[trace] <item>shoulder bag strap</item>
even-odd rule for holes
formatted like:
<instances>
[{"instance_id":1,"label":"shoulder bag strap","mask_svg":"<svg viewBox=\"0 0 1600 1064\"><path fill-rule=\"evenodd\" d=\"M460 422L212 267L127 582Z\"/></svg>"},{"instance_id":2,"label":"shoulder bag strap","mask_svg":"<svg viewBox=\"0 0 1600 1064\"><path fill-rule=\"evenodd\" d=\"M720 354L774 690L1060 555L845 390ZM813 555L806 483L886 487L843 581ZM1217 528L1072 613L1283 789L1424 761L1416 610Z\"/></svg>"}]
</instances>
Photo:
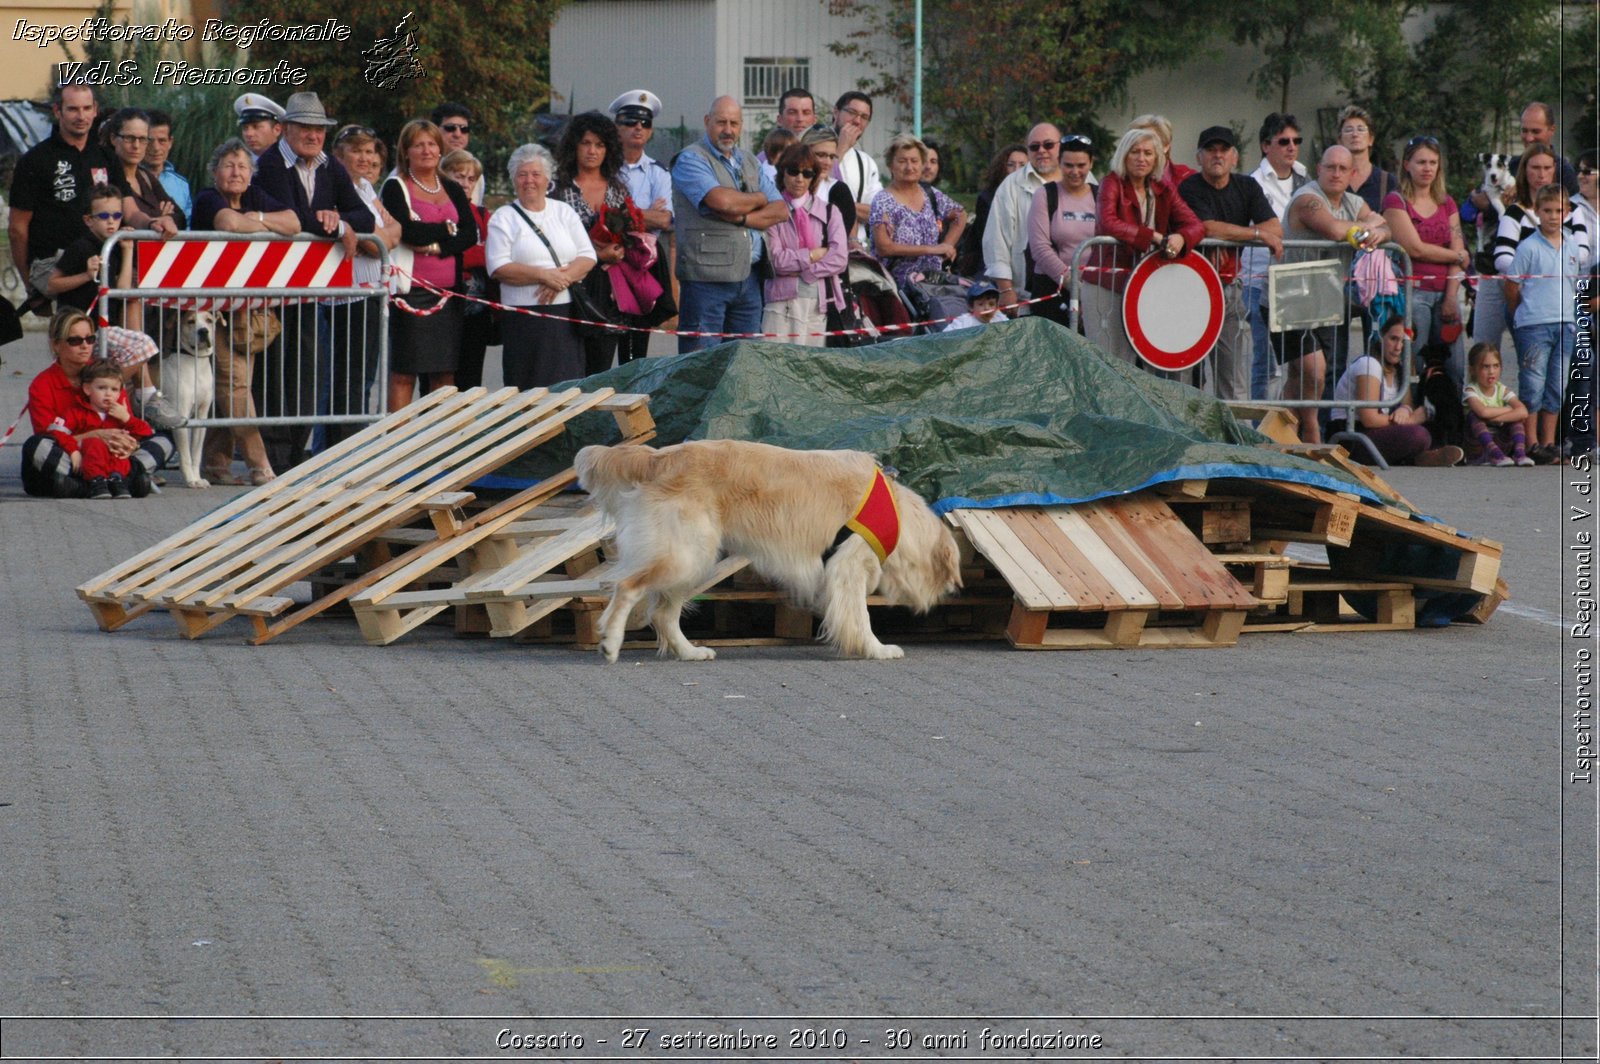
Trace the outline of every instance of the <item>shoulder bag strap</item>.
<instances>
[{"instance_id":1,"label":"shoulder bag strap","mask_svg":"<svg viewBox=\"0 0 1600 1064\"><path fill-rule=\"evenodd\" d=\"M511 206L535 233L548 250L558 270L563 268L563 264L550 242L542 230L523 210L520 205L513 201Z\"/></svg>"}]
</instances>

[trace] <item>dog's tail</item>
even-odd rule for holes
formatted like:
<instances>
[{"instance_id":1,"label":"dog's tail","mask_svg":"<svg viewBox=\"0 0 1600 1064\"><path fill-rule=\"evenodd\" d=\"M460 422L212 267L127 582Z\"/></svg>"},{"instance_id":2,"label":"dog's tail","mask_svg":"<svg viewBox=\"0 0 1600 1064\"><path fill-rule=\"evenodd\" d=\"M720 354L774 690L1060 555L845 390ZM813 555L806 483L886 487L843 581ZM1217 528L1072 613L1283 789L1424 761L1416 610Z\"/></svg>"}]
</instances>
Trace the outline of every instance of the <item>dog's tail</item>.
<instances>
[{"instance_id":1,"label":"dog's tail","mask_svg":"<svg viewBox=\"0 0 1600 1064\"><path fill-rule=\"evenodd\" d=\"M656 449L640 445L607 446L592 444L579 450L573 463L581 486L602 503L619 492L651 479L657 459Z\"/></svg>"}]
</instances>

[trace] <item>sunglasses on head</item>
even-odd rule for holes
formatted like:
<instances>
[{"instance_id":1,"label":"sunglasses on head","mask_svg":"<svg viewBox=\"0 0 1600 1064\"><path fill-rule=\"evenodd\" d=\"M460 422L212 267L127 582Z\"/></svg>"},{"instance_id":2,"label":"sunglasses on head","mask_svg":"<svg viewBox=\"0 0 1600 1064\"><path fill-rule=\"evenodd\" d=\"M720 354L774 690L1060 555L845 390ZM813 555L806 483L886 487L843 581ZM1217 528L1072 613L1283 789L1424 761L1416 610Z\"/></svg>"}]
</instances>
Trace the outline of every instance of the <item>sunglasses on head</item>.
<instances>
[{"instance_id":1,"label":"sunglasses on head","mask_svg":"<svg viewBox=\"0 0 1600 1064\"><path fill-rule=\"evenodd\" d=\"M336 144L353 137L360 136L377 139L375 131L371 128L351 125L341 129L336 136L335 140Z\"/></svg>"},{"instance_id":2,"label":"sunglasses on head","mask_svg":"<svg viewBox=\"0 0 1600 1064\"><path fill-rule=\"evenodd\" d=\"M784 167L784 172L786 176L796 176L805 178L807 180L813 179L817 173L816 169L795 167Z\"/></svg>"},{"instance_id":3,"label":"sunglasses on head","mask_svg":"<svg viewBox=\"0 0 1600 1064\"><path fill-rule=\"evenodd\" d=\"M1045 141L1031 142L1026 145L1029 152L1034 153L1054 150L1061 142L1054 140L1043 140Z\"/></svg>"},{"instance_id":4,"label":"sunglasses on head","mask_svg":"<svg viewBox=\"0 0 1600 1064\"><path fill-rule=\"evenodd\" d=\"M1089 151L1092 147L1092 140L1088 136L1079 134L1069 134L1064 136L1060 143L1062 150Z\"/></svg>"},{"instance_id":5,"label":"sunglasses on head","mask_svg":"<svg viewBox=\"0 0 1600 1064\"><path fill-rule=\"evenodd\" d=\"M1437 138L1429 135L1419 135L1410 139L1407 144L1407 150L1420 146L1424 146L1436 149L1440 146Z\"/></svg>"},{"instance_id":6,"label":"sunglasses on head","mask_svg":"<svg viewBox=\"0 0 1600 1064\"><path fill-rule=\"evenodd\" d=\"M443 131L451 133L471 133L471 127L469 123L451 123L440 126Z\"/></svg>"},{"instance_id":7,"label":"sunglasses on head","mask_svg":"<svg viewBox=\"0 0 1600 1064\"><path fill-rule=\"evenodd\" d=\"M99 220L106 221L120 221L123 217L123 213L119 211L115 212L108 212L102 211L100 212L94 212L91 216Z\"/></svg>"},{"instance_id":8,"label":"sunglasses on head","mask_svg":"<svg viewBox=\"0 0 1600 1064\"><path fill-rule=\"evenodd\" d=\"M1299 145L1303 143L1303 136L1297 136L1291 137L1283 136L1276 139L1275 143L1279 146Z\"/></svg>"},{"instance_id":9,"label":"sunglasses on head","mask_svg":"<svg viewBox=\"0 0 1600 1064\"><path fill-rule=\"evenodd\" d=\"M652 128L652 120L649 118L619 118L615 120L618 127L628 127L639 126L647 129Z\"/></svg>"}]
</instances>

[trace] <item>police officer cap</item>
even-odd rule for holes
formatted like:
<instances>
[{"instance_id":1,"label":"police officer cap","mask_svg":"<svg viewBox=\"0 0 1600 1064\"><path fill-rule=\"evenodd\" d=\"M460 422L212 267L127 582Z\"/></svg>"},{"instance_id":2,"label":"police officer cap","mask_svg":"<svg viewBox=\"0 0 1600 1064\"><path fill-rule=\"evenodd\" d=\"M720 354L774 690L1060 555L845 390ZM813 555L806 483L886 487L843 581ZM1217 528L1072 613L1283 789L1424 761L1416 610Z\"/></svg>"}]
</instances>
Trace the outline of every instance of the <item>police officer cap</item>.
<instances>
[{"instance_id":1,"label":"police officer cap","mask_svg":"<svg viewBox=\"0 0 1600 1064\"><path fill-rule=\"evenodd\" d=\"M239 96L234 102L234 110L241 125L263 119L281 122L286 113L283 107L272 100L258 93L246 93Z\"/></svg>"},{"instance_id":2,"label":"police officer cap","mask_svg":"<svg viewBox=\"0 0 1600 1064\"><path fill-rule=\"evenodd\" d=\"M630 118L654 120L659 115L663 105L659 97L647 90L639 89L625 92L612 101L607 110L615 118Z\"/></svg>"}]
</instances>

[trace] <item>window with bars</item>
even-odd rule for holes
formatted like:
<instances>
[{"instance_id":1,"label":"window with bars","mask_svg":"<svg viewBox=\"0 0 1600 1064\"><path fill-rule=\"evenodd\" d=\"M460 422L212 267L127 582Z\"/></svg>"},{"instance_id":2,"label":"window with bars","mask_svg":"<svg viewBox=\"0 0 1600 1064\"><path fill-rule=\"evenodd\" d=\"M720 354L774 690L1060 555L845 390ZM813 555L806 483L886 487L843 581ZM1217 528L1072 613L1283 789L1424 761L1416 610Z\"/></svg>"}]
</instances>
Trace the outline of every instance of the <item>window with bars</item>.
<instances>
[{"instance_id":1,"label":"window with bars","mask_svg":"<svg viewBox=\"0 0 1600 1064\"><path fill-rule=\"evenodd\" d=\"M774 108L785 90L795 87L810 90L810 59L806 57L747 57L744 62L744 105L748 107Z\"/></svg>"}]
</instances>

